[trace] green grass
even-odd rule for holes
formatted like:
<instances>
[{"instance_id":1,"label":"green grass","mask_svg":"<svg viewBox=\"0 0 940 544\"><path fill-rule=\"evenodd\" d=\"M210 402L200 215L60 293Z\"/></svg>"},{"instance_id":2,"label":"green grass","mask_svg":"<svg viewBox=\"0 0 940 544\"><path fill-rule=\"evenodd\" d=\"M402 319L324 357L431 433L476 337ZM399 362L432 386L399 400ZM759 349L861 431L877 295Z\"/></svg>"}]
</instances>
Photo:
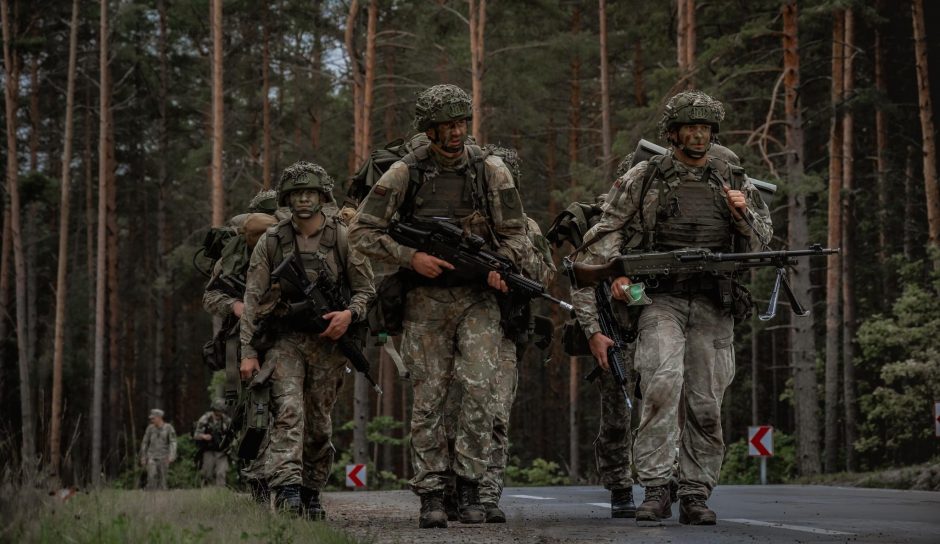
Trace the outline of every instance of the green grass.
<instances>
[{"instance_id":1,"label":"green grass","mask_svg":"<svg viewBox=\"0 0 940 544\"><path fill-rule=\"evenodd\" d=\"M274 514L252 502L246 495L239 495L225 489L203 489L148 492L140 490L104 490L81 494L63 504L50 497L32 505L27 511L18 510L11 523L0 529L0 542L79 543L121 544L131 542L179 544L200 543L268 542L275 543L309 542L342 544L357 542L350 537L330 527L328 523L315 523L281 514Z\"/></svg>"}]
</instances>

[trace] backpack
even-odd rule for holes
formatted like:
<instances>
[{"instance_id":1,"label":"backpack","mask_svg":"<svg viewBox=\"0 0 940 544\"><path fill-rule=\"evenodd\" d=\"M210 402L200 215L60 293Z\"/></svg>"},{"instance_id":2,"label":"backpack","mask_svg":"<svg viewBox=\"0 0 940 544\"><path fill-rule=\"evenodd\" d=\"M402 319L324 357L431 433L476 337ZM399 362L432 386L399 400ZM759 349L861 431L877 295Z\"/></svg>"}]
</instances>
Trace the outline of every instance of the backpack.
<instances>
[{"instance_id":1,"label":"backpack","mask_svg":"<svg viewBox=\"0 0 940 544\"><path fill-rule=\"evenodd\" d=\"M411 141L407 142L403 139L399 138L388 143L383 147L372 151L368 159L362 164L357 172L350 179L350 183L344 198L343 206L355 208L364 200L380 177L396 162L402 160L413 148Z\"/></svg>"}]
</instances>

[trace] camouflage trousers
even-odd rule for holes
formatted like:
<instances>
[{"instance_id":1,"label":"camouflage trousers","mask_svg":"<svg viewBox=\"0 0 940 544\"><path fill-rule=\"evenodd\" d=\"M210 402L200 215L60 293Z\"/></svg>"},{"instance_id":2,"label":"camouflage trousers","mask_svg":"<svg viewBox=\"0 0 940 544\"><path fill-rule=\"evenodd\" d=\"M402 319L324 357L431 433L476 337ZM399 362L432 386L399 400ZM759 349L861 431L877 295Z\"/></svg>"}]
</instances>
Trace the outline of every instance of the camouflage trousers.
<instances>
[{"instance_id":1,"label":"camouflage trousers","mask_svg":"<svg viewBox=\"0 0 940 544\"><path fill-rule=\"evenodd\" d=\"M409 293L406 303L401 352L411 376L414 397L411 420L411 446L415 475L410 483L413 491L418 495L444 490L450 469L458 476L479 482L486 470L492 437L493 413L491 406L492 384L499 357L499 345L502 335L499 323L500 315L495 295L479 288L461 287L448 288L418 287ZM445 403L451 389L458 389L460 396L454 426L454 460L451 464L445 427Z\"/></svg>"},{"instance_id":2,"label":"camouflage trousers","mask_svg":"<svg viewBox=\"0 0 940 544\"><path fill-rule=\"evenodd\" d=\"M168 467L168 458L148 457L146 462L147 474L147 480L146 489L150 490L159 489L168 489L167 481Z\"/></svg>"},{"instance_id":3,"label":"camouflage trousers","mask_svg":"<svg viewBox=\"0 0 940 544\"><path fill-rule=\"evenodd\" d=\"M504 484L504 472L508 461L510 444L508 433L511 409L515 398L518 383L517 352L516 344L503 336L499 349L499 360L493 382L493 389L490 404L493 414L493 426L491 446L487 458L487 467L480 481L479 494L482 503L499 504ZM445 409L445 423L449 443L452 449L455 439L455 430L461 404L460 389L452 388L448 393ZM450 490L455 493L455 482L449 484Z\"/></svg>"},{"instance_id":4,"label":"camouflage trousers","mask_svg":"<svg viewBox=\"0 0 940 544\"><path fill-rule=\"evenodd\" d=\"M700 495L708 497L718 480L724 453L721 419L722 398L734 375L733 320L729 312L716 305L709 296L695 295L654 295L652 304L644 309L640 317L635 365L640 377L640 387L643 399L640 422L634 447L635 461L640 483L647 487L667 484L672 476L677 442L679 446L679 496Z\"/></svg>"},{"instance_id":5,"label":"camouflage trousers","mask_svg":"<svg viewBox=\"0 0 940 544\"><path fill-rule=\"evenodd\" d=\"M276 364L271 379L271 407L273 422L268 431L268 441L251 471L257 479L264 479L272 487L298 484L311 489L321 489L328 480L335 450L331 442L332 428L331 412L343 381L346 360L334 349L335 345L311 333L286 333L277 340L265 356L265 364Z\"/></svg>"},{"instance_id":6,"label":"camouflage trousers","mask_svg":"<svg viewBox=\"0 0 940 544\"><path fill-rule=\"evenodd\" d=\"M207 450L202 453L202 463L200 472L203 482L210 485L224 487L226 484L226 480L229 467L229 462L227 454L221 451L211 451Z\"/></svg>"},{"instance_id":7,"label":"camouflage trousers","mask_svg":"<svg viewBox=\"0 0 940 544\"><path fill-rule=\"evenodd\" d=\"M600 395L601 411L598 434L594 442L594 451L597 470L602 484L608 490L631 488L633 484L632 471L632 460L633 438L630 412L627 407L622 392L609 372L602 372L596 381ZM628 379L627 390L632 402L637 402L633 397L635 382L635 372L633 372L633 358L635 343L629 345L624 354Z\"/></svg>"}]
</instances>

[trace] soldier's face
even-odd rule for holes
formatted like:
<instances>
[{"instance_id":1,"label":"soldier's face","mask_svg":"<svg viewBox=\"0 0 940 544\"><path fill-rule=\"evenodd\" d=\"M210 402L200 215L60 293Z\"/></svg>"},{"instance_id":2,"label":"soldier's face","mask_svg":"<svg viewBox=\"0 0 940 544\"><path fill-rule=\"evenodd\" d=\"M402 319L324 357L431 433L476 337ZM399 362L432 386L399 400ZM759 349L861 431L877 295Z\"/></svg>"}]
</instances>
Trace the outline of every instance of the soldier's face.
<instances>
[{"instance_id":1,"label":"soldier's face","mask_svg":"<svg viewBox=\"0 0 940 544\"><path fill-rule=\"evenodd\" d=\"M447 122L438 124L428 131L428 136L431 141L435 143L448 152L457 152L462 150L467 136L467 119Z\"/></svg>"},{"instance_id":2,"label":"soldier's face","mask_svg":"<svg viewBox=\"0 0 940 544\"><path fill-rule=\"evenodd\" d=\"M293 214L299 218L304 219L308 219L312 217L320 210L322 203L322 196L319 191L312 189L307 189L293 192L289 194L289 205Z\"/></svg>"},{"instance_id":3,"label":"soldier's face","mask_svg":"<svg viewBox=\"0 0 940 544\"><path fill-rule=\"evenodd\" d=\"M695 151L705 153L711 140L711 126L706 124L681 125L677 133L677 140L681 147Z\"/></svg>"}]
</instances>

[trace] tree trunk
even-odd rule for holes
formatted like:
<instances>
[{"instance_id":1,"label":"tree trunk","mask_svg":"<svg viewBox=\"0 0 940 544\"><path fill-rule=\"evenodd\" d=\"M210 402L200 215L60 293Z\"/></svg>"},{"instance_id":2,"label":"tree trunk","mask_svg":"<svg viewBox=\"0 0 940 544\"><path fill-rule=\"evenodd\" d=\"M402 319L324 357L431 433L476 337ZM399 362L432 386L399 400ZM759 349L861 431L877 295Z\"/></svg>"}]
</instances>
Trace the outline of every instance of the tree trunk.
<instances>
[{"instance_id":1,"label":"tree trunk","mask_svg":"<svg viewBox=\"0 0 940 544\"><path fill-rule=\"evenodd\" d=\"M836 472L839 453L839 354L841 323L840 309L841 273L841 259L838 254L827 258L826 319L825 407L825 472ZM831 101L832 105L829 148L828 239L828 247L839 247L842 242L841 226L842 142L843 136L840 111L842 105L843 73L844 13L841 9L833 12L832 65Z\"/></svg>"},{"instance_id":2,"label":"tree trunk","mask_svg":"<svg viewBox=\"0 0 940 544\"><path fill-rule=\"evenodd\" d=\"M485 55L484 41L486 17L486 0L469 0L469 26L471 57L472 98L474 110L473 115L471 132L481 144L485 141L482 125L483 116L483 79Z\"/></svg>"},{"instance_id":3,"label":"tree trunk","mask_svg":"<svg viewBox=\"0 0 940 544\"><path fill-rule=\"evenodd\" d=\"M93 158L92 133L93 117L92 94L88 89L85 102L85 148L83 154L83 163L85 175L85 218L87 285L87 311L89 316L94 316L96 307L95 292L96 258L95 254L96 222L97 212L94 191L93 174ZM92 353L94 348L95 328L95 323L93 319L89 319L86 341L86 353ZM94 357L89 357L87 370L93 375L94 369Z\"/></svg>"},{"instance_id":4,"label":"tree trunk","mask_svg":"<svg viewBox=\"0 0 940 544\"><path fill-rule=\"evenodd\" d=\"M611 165L612 157L611 142L612 138L611 127L611 120L608 61L607 45L606 0L599 0L600 50L601 108L602 134L602 170L604 182L607 183L611 181Z\"/></svg>"},{"instance_id":5,"label":"tree trunk","mask_svg":"<svg viewBox=\"0 0 940 544\"><path fill-rule=\"evenodd\" d=\"M351 162L348 168L350 172L354 172L364 159L361 138L363 122L362 117L362 99L364 83L360 67L361 63L355 43L355 32L359 9L359 0L351 0L346 20L346 25L344 33L344 44L349 61L350 81L352 87L353 109L353 153Z\"/></svg>"},{"instance_id":6,"label":"tree trunk","mask_svg":"<svg viewBox=\"0 0 940 544\"><path fill-rule=\"evenodd\" d=\"M8 339L8 320L10 301L9 293L10 259L12 242L10 210L5 198L2 202L3 213L2 234L2 247L0 247L0 339ZM0 345L0 368L8 368L5 342ZM2 395L7 390L5 386L5 373L0 373L0 402L4 401Z\"/></svg>"},{"instance_id":7,"label":"tree trunk","mask_svg":"<svg viewBox=\"0 0 940 544\"><path fill-rule=\"evenodd\" d=\"M316 96L321 96L325 92L322 83L324 79L322 73L323 50L322 41L324 32L323 27L322 0L314 0L313 5L314 29L312 55L311 61L313 84L313 90ZM319 100L315 100L310 112L311 119L310 134L311 147L315 153L320 148L321 129L322 107Z\"/></svg>"},{"instance_id":8,"label":"tree trunk","mask_svg":"<svg viewBox=\"0 0 940 544\"><path fill-rule=\"evenodd\" d=\"M857 437L857 412L855 388L854 353L855 322L854 261L854 235L855 228L854 211L854 114L851 107L846 107L843 118L843 124L842 227L842 292L843 314L843 397L845 413L845 436L846 470L853 473L856 468L854 444ZM849 8L845 13L845 52L843 88L845 102L850 101L854 92L854 12Z\"/></svg>"},{"instance_id":9,"label":"tree trunk","mask_svg":"<svg viewBox=\"0 0 940 544\"><path fill-rule=\"evenodd\" d=\"M121 337L120 324L119 285L118 268L119 250L117 208L116 165L113 110L110 106L106 111L108 132L107 137L107 199L106 226L107 248L105 252L107 260L107 308L106 312L108 345L107 352L109 373L108 378L109 385L108 442L109 446L107 451L109 455L118 453L123 410L122 396L124 387L123 366L121 362L119 341ZM116 467L111 466L109 474L114 476ZM109 100L112 90L108 88ZM112 84L109 76L108 83Z\"/></svg>"},{"instance_id":10,"label":"tree trunk","mask_svg":"<svg viewBox=\"0 0 940 544\"><path fill-rule=\"evenodd\" d=\"M263 128L262 183L265 190L270 189L271 185L271 135L272 129L271 124L270 101L269 95L270 91L270 56L269 49L270 35L268 6L266 2L261 2L262 48L262 106Z\"/></svg>"},{"instance_id":11,"label":"tree trunk","mask_svg":"<svg viewBox=\"0 0 940 544\"><path fill-rule=\"evenodd\" d=\"M792 317L790 331L790 364L794 378L794 403L796 410L797 454L800 473L806 475L818 474L821 470L819 440L817 382L815 370L815 340L813 328L814 318L811 312L807 317ZM784 31L783 36L786 127L786 165L788 186L795 188L801 187L804 174L803 158L804 148L804 135L799 101L800 71L800 61L798 39L798 13L796 0L789 0L782 6ZM809 237L806 196L801 190L790 190L788 197L788 247L793 248L808 247ZM791 276L791 285L796 296L812 307L812 287L809 271L794 270Z\"/></svg>"},{"instance_id":12,"label":"tree trunk","mask_svg":"<svg viewBox=\"0 0 940 544\"><path fill-rule=\"evenodd\" d=\"M11 24L8 0L1 0L4 68L7 75L5 89L5 104L7 143L7 187L10 203L10 225L14 259L16 310L16 331L20 388L20 401L22 428L22 443L21 454L24 465L33 463L36 455L35 438L35 419L29 374L30 362L27 358L26 325L26 269L21 227L16 130L16 115L18 94L19 66L17 55L13 49L15 24Z\"/></svg>"},{"instance_id":13,"label":"tree trunk","mask_svg":"<svg viewBox=\"0 0 940 544\"><path fill-rule=\"evenodd\" d=\"M39 55L35 53L31 55L30 64L30 90L29 94L30 102L29 116L30 120L30 137L29 142L30 172L34 172L38 171L39 138L40 117L39 104Z\"/></svg>"},{"instance_id":14,"label":"tree trunk","mask_svg":"<svg viewBox=\"0 0 940 544\"><path fill-rule=\"evenodd\" d=\"M59 239L55 309L53 375L50 435L50 466L53 476L58 478L61 449L62 389L62 370L64 350L65 311L67 288L67 267L70 197L70 165L72 156L75 80L77 57L77 37L79 1L73 0L69 47L69 58L67 82L64 146L62 158Z\"/></svg>"},{"instance_id":15,"label":"tree trunk","mask_svg":"<svg viewBox=\"0 0 940 544\"><path fill-rule=\"evenodd\" d=\"M581 87L581 60L575 48L573 52L570 64L570 77L569 110L568 119L569 123L568 138L568 160L569 168L568 172L570 188L574 190L577 185L574 179L574 166L578 161L579 151ZM571 24L571 32L575 37L581 32L581 11L577 4L573 10Z\"/></svg>"},{"instance_id":16,"label":"tree trunk","mask_svg":"<svg viewBox=\"0 0 940 544\"><path fill-rule=\"evenodd\" d=\"M381 371L381 385L383 390L383 394L381 398L381 415L394 420L395 414L396 368L384 349L379 349L379 364ZM393 448L391 443L386 443L382 446L381 461L381 466L383 470L394 471L393 456Z\"/></svg>"},{"instance_id":17,"label":"tree trunk","mask_svg":"<svg viewBox=\"0 0 940 544\"><path fill-rule=\"evenodd\" d=\"M210 0L211 8L211 23L213 47L213 52L211 57L212 87L212 161L211 166L212 200L212 227L222 226L225 221L225 208L223 178L223 160L224 124L223 115L224 109L223 86L223 39L222 8L223 0Z\"/></svg>"},{"instance_id":18,"label":"tree trunk","mask_svg":"<svg viewBox=\"0 0 940 544\"><path fill-rule=\"evenodd\" d=\"M580 429L579 386L582 379L580 372L580 360L576 357L571 357L569 361L569 440L570 447L569 452L569 474L572 484L580 482Z\"/></svg>"},{"instance_id":19,"label":"tree trunk","mask_svg":"<svg viewBox=\"0 0 940 544\"><path fill-rule=\"evenodd\" d=\"M909 145L907 149L905 165L904 190L904 214L903 237L903 253L905 258L908 262L915 260L915 248L917 227L915 218L916 200L914 164L917 152L915 146Z\"/></svg>"},{"instance_id":20,"label":"tree trunk","mask_svg":"<svg viewBox=\"0 0 940 544\"><path fill-rule=\"evenodd\" d=\"M360 138L360 156L362 161L369 156L372 145L372 138L371 117L374 101L374 92L376 57L376 32L378 11L377 0L371 0L367 12L367 27L365 61L365 73L362 106L362 124Z\"/></svg>"},{"instance_id":21,"label":"tree trunk","mask_svg":"<svg viewBox=\"0 0 940 544\"><path fill-rule=\"evenodd\" d=\"M159 121L158 126L158 174L156 255L157 275L165 280L163 285L172 285L167 276L171 273L167 265L166 258L169 247L169 227L166 202L167 198L169 140L167 123L168 119L167 109L169 89L169 76L167 34L167 17L165 0L158 0L159 24L158 46L159 50L159 76L160 80L158 94ZM165 349L167 340L168 327L166 323L171 299L165 286L158 291L155 310L154 345L154 354L151 379L151 394L148 398L154 406L163 406L163 370L167 354Z\"/></svg>"},{"instance_id":22,"label":"tree trunk","mask_svg":"<svg viewBox=\"0 0 940 544\"><path fill-rule=\"evenodd\" d=\"M110 108L110 81L108 63L108 0L101 0L100 7L99 64L100 77L99 88L99 133L97 247L96 271L94 377L92 413L92 474L93 484L97 486L101 483L102 435L102 411L104 380L104 364L106 325L105 319L107 266L107 215L109 171L111 165L108 139L110 132L108 125L110 118L107 112Z\"/></svg>"},{"instance_id":23,"label":"tree trunk","mask_svg":"<svg viewBox=\"0 0 940 544\"><path fill-rule=\"evenodd\" d=\"M678 74L680 78L684 76L687 70L686 59L686 55L687 49L685 43L687 37L686 6L686 0L677 0L676 5L676 50Z\"/></svg>"},{"instance_id":24,"label":"tree trunk","mask_svg":"<svg viewBox=\"0 0 940 544\"><path fill-rule=\"evenodd\" d=\"M354 414L353 449L352 454L354 463L367 463L369 459L367 432L367 427L370 416L370 384L360 372L354 372ZM368 348L370 360L375 360L375 348Z\"/></svg>"},{"instance_id":25,"label":"tree trunk","mask_svg":"<svg viewBox=\"0 0 940 544\"><path fill-rule=\"evenodd\" d=\"M923 0L912 0L913 35L915 46L915 62L918 90L918 101L922 134L923 173L928 221L928 246L936 251L940 249L940 189L938 185L936 161L935 133L929 76ZM930 256L935 271L940 269L940 254L936 253Z\"/></svg>"},{"instance_id":26,"label":"tree trunk","mask_svg":"<svg viewBox=\"0 0 940 544\"><path fill-rule=\"evenodd\" d=\"M648 104L645 90L645 68L643 58L643 53L642 40L636 39L634 42L633 68L634 96L635 103L637 107L644 107Z\"/></svg>"},{"instance_id":27,"label":"tree trunk","mask_svg":"<svg viewBox=\"0 0 940 544\"><path fill-rule=\"evenodd\" d=\"M887 265L890 253L889 230L888 172L887 149L889 144L887 118L883 102L888 100L884 44L882 26L878 25L875 30L874 51L875 61L874 71L875 85L879 98L875 113L875 144L878 209L877 213L878 237L878 259L882 282L879 309L884 312L888 310L893 297L889 296L893 289L893 275ZM882 12L885 4L884 0L878 0L878 11Z\"/></svg>"}]
</instances>

